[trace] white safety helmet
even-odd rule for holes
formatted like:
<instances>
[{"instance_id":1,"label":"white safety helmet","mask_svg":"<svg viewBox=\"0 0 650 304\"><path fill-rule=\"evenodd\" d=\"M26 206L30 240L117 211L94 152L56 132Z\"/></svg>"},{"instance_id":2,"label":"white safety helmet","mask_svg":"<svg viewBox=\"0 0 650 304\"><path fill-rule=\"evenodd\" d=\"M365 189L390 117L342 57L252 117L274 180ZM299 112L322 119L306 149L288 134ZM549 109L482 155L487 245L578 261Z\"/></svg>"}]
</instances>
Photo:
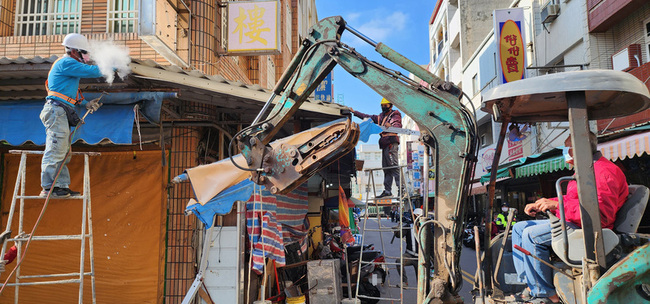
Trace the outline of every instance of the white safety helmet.
<instances>
[{"instance_id":1,"label":"white safety helmet","mask_svg":"<svg viewBox=\"0 0 650 304\"><path fill-rule=\"evenodd\" d=\"M422 216L423 212L424 211L420 208L416 208L415 210L414 208L413 214L416 216Z\"/></svg>"},{"instance_id":2,"label":"white safety helmet","mask_svg":"<svg viewBox=\"0 0 650 304\"><path fill-rule=\"evenodd\" d=\"M80 34L76 33L70 33L64 37L62 45L70 49L75 49L87 51L87 52L90 51L90 46L86 37Z\"/></svg>"}]
</instances>

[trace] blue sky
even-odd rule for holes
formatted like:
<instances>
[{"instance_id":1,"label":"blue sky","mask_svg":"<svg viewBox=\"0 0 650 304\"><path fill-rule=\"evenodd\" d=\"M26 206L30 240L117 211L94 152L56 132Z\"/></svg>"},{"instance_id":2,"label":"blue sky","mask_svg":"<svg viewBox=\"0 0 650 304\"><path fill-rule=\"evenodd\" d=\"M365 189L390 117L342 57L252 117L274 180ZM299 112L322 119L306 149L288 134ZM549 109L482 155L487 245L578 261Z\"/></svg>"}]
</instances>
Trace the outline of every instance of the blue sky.
<instances>
[{"instance_id":1,"label":"blue sky","mask_svg":"<svg viewBox=\"0 0 650 304\"><path fill-rule=\"evenodd\" d=\"M408 58L418 64L429 64L428 24L437 0L418 0L398 1L376 0L316 0L318 18L322 19L326 17L339 15L343 17L349 25L361 32L376 42L382 42ZM333 71L334 98L337 102L339 94L343 94L343 103L359 111L371 114L379 114L381 96L338 66ZM353 47L362 54L370 59L392 68L397 68L375 52L371 46L361 41L349 33L344 33L342 37L343 42Z\"/></svg>"}]
</instances>

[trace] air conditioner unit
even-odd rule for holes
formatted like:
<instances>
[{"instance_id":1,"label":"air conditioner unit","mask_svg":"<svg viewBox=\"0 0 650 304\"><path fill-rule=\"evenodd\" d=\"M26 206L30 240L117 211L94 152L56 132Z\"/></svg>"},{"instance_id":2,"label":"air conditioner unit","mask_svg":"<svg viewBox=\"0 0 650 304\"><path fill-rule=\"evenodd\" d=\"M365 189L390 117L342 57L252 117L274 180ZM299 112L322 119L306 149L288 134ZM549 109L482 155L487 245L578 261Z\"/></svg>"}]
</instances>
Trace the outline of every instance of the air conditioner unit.
<instances>
[{"instance_id":1,"label":"air conditioner unit","mask_svg":"<svg viewBox=\"0 0 650 304\"><path fill-rule=\"evenodd\" d=\"M613 70L628 71L633 68L638 67L642 64L641 60L642 56L641 45L639 44L631 44L619 51L615 54L611 56Z\"/></svg>"},{"instance_id":2,"label":"air conditioner unit","mask_svg":"<svg viewBox=\"0 0 650 304\"><path fill-rule=\"evenodd\" d=\"M560 11L560 8L558 4L549 4L541 10L541 17L542 23L550 23L555 20L558 16Z\"/></svg>"}]
</instances>

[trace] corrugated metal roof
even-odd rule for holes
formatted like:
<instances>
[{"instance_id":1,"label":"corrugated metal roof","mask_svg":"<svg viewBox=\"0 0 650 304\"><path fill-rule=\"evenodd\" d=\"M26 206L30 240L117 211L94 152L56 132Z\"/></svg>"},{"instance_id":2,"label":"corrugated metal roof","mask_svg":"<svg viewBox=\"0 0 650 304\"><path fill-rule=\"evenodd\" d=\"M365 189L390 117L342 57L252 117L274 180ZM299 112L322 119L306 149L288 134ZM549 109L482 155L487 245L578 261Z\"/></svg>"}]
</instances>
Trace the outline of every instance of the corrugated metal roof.
<instances>
[{"instance_id":1,"label":"corrugated metal roof","mask_svg":"<svg viewBox=\"0 0 650 304\"><path fill-rule=\"evenodd\" d=\"M91 91L176 90L180 92L178 99L212 104L229 109L238 109L243 115L254 116L271 94L270 90L265 89L256 84L251 85L229 80L220 75L207 75L197 70L185 70L177 66L160 64L151 60L144 61L132 58L132 74L123 81L117 81L111 85L97 79L82 80L82 86L87 91ZM0 100L13 100L42 99L46 95L44 83L52 63L57 60L57 55L46 58L37 56L30 58L19 57L14 59L4 57L0 58ZM322 120L330 120L341 116L341 110L346 108L338 104L309 100L302 105L299 115Z\"/></svg>"}]
</instances>

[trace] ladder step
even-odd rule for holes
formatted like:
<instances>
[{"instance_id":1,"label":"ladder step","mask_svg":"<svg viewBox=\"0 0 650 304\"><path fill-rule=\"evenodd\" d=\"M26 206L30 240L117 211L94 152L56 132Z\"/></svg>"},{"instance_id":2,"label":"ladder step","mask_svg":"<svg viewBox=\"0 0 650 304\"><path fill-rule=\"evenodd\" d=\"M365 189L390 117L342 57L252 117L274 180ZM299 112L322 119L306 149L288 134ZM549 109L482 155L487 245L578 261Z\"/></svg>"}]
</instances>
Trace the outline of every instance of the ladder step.
<instances>
[{"instance_id":1,"label":"ladder step","mask_svg":"<svg viewBox=\"0 0 650 304\"><path fill-rule=\"evenodd\" d=\"M36 150L9 150L10 155L11 154L31 154L40 155L44 154L44 151ZM74 155L81 155L98 156L102 154L99 152L72 152L69 154Z\"/></svg>"},{"instance_id":2,"label":"ladder step","mask_svg":"<svg viewBox=\"0 0 650 304\"><path fill-rule=\"evenodd\" d=\"M80 234L78 235L61 235L39 236L33 236L32 239L33 241L42 240L81 240L81 236ZM22 237L18 238L12 238L6 240L8 241L26 241L30 238L28 237ZM90 237L90 234L86 234L85 237L88 238Z\"/></svg>"},{"instance_id":3,"label":"ladder step","mask_svg":"<svg viewBox=\"0 0 650 304\"><path fill-rule=\"evenodd\" d=\"M81 280L77 279L71 279L67 280L58 280L54 281L34 282L30 282L12 283L8 283L7 286L22 286L39 285L43 285L64 284L70 284L74 283L77 284L81 283Z\"/></svg>"},{"instance_id":4,"label":"ladder step","mask_svg":"<svg viewBox=\"0 0 650 304\"><path fill-rule=\"evenodd\" d=\"M405 260L413 260L417 261L418 259L417 257L413 258L407 257L402 258ZM385 259L397 259L400 257L385 256Z\"/></svg>"},{"instance_id":5,"label":"ladder step","mask_svg":"<svg viewBox=\"0 0 650 304\"><path fill-rule=\"evenodd\" d=\"M16 198L19 199L29 199L38 200L38 199L42 200L46 199L46 196L25 196L17 195ZM51 196L50 199L64 199L68 200L73 199L84 199L84 195L80 195L78 196L61 197L57 197Z\"/></svg>"},{"instance_id":6,"label":"ladder step","mask_svg":"<svg viewBox=\"0 0 650 304\"><path fill-rule=\"evenodd\" d=\"M372 299L378 300L395 301L401 301L401 299L399 298L393 298L375 297L363 295L357 295L357 298Z\"/></svg>"},{"instance_id":7,"label":"ladder step","mask_svg":"<svg viewBox=\"0 0 650 304\"><path fill-rule=\"evenodd\" d=\"M52 277L64 277L75 276L77 277L81 274L77 273L65 273L61 274L57 274L41 275L34 275L20 276L17 278L22 279L43 278ZM85 276L89 276L94 275L90 272L88 272L84 273Z\"/></svg>"},{"instance_id":8,"label":"ladder step","mask_svg":"<svg viewBox=\"0 0 650 304\"><path fill-rule=\"evenodd\" d=\"M391 262L379 262L369 261L371 262L366 261L362 261L361 264L364 265L374 264L379 265L401 265L401 263Z\"/></svg>"}]
</instances>

